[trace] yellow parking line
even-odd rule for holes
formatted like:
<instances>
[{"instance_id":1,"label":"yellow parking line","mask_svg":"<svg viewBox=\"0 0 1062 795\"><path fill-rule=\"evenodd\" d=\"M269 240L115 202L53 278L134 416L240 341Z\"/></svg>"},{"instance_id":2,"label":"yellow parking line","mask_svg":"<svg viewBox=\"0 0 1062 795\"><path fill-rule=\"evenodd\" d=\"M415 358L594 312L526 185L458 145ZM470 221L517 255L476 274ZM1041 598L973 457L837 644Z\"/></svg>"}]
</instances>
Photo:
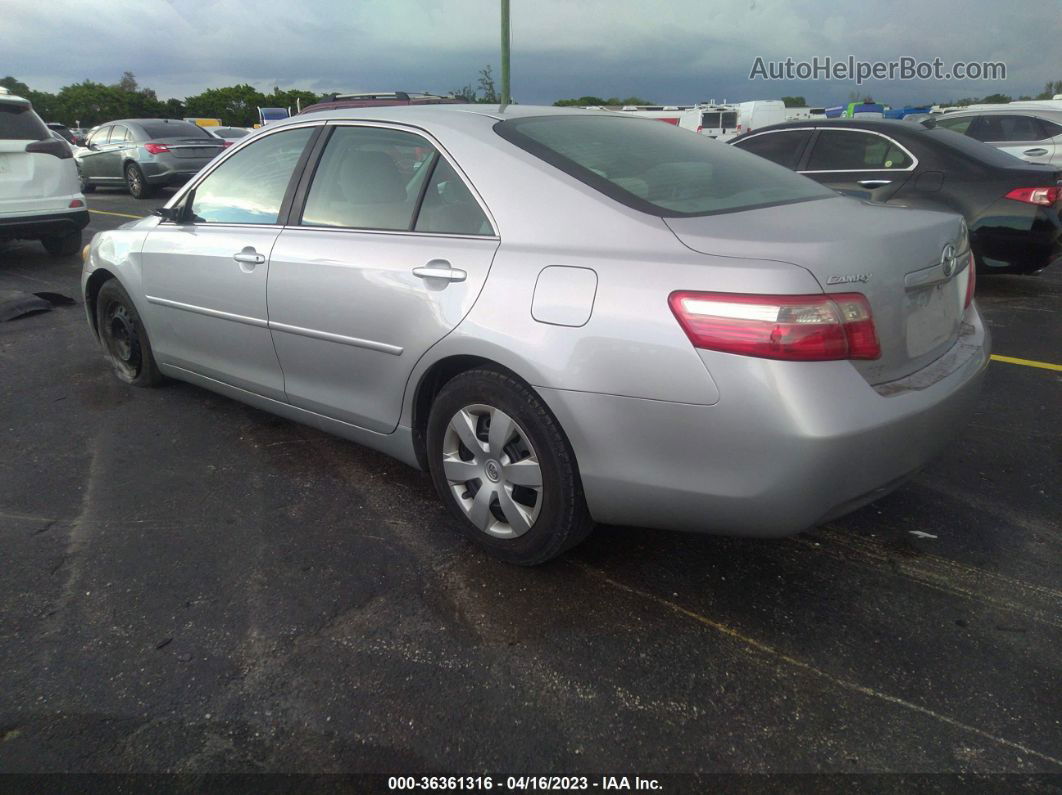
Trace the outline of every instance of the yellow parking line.
<instances>
[{"instance_id":1,"label":"yellow parking line","mask_svg":"<svg viewBox=\"0 0 1062 795\"><path fill-rule=\"evenodd\" d=\"M122 217L133 219L139 219L145 217L145 216L99 210L90 208L89 211L93 213Z\"/></svg>"},{"instance_id":2,"label":"yellow parking line","mask_svg":"<svg viewBox=\"0 0 1062 795\"><path fill-rule=\"evenodd\" d=\"M1008 363L1056 371L1062 371L1062 365L1043 362L993 354L990 358L993 360Z\"/></svg>"}]
</instances>

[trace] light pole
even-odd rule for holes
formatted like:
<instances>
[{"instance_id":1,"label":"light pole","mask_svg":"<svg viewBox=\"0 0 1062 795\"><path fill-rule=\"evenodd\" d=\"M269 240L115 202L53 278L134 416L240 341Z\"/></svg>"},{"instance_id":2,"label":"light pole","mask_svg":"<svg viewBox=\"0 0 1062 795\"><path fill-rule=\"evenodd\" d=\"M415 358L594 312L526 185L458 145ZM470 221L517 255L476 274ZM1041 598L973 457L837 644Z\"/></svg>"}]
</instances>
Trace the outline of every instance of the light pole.
<instances>
[{"instance_id":1,"label":"light pole","mask_svg":"<svg viewBox=\"0 0 1062 795\"><path fill-rule=\"evenodd\" d=\"M500 101L503 106L509 104L511 98L510 93L510 0L501 0L501 90Z\"/></svg>"}]
</instances>

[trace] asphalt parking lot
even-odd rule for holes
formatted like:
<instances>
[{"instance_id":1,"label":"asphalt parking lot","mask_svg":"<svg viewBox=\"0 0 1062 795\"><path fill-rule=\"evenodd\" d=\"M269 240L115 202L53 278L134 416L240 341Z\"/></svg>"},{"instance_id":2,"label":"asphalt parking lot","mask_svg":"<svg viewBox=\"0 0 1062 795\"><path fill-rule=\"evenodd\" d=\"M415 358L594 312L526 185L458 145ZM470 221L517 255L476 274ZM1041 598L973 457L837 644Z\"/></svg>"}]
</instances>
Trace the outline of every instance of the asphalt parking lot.
<instances>
[{"instance_id":1,"label":"asphalt parking lot","mask_svg":"<svg viewBox=\"0 0 1062 795\"><path fill-rule=\"evenodd\" d=\"M0 325L0 526L3 530L0 629L0 771L230 771L551 774L882 772L1062 774L1062 371L993 361L979 408L951 449L906 487L857 513L787 540L760 541L600 526L586 544L551 565L528 571L493 562L454 534L427 476L370 451L182 383L136 391L115 380L87 328L79 293L80 258L50 258L36 242L0 247L0 289L63 292L79 303ZM977 297L994 333L994 353L1032 362L1062 363L1062 269L1030 277L981 278ZM112 228L161 204L102 189L89 197L93 231Z\"/></svg>"}]
</instances>

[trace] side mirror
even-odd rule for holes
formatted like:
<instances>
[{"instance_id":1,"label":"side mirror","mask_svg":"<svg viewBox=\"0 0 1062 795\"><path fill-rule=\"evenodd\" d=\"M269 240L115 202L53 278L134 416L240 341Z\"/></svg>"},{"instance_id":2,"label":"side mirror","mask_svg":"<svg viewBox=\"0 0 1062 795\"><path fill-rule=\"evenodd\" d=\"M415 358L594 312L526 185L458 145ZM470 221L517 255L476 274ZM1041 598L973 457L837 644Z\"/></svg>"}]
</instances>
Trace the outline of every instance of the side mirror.
<instances>
[{"instance_id":1,"label":"side mirror","mask_svg":"<svg viewBox=\"0 0 1062 795\"><path fill-rule=\"evenodd\" d=\"M172 208L162 207L153 210L153 214L160 217L164 222L167 221L175 223L179 221L182 213L182 206L170 207Z\"/></svg>"}]
</instances>

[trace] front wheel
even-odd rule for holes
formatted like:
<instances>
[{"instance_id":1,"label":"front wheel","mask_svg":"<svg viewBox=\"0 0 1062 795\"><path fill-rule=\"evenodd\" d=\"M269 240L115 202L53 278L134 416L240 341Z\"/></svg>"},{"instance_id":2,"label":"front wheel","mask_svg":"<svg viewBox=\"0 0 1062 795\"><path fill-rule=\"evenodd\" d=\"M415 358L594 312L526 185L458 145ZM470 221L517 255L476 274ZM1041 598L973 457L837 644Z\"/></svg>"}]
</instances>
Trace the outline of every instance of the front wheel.
<instances>
[{"instance_id":1,"label":"front wheel","mask_svg":"<svg viewBox=\"0 0 1062 795\"><path fill-rule=\"evenodd\" d=\"M118 281L111 279L103 284L97 297L96 314L98 334L105 353L119 379L134 386L148 387L160 384L162 377L155 362L149 340L140 318L130 297Z\"/></svg>"},{"instance_id":2,"label":"front wheel","mask_svg":"<svg viewBox=\"0 0 1062 795\"><path fill-rule=\"evenodd\" d=\"M478 369L460 374L445 385L433 403L428 423L427 448L432 479L442 500L457 518L465 535L497 558L517 565L536 565L554 558L583 540L592 528L573 453L558 423L541 399L525 384L509 374L489 369Z\"/></svg>"},{"instance_id":3,"label":"front wheel","mask_svg":"<svg viewBox=\"0 0 1062 795\"><path fill-rule=\"evenodd\" d=\"M151 198L155 193L155 188L147 182L140 168L135 163L129 163L125 169L125 176L128 189L131 196L136 199L144 199Z\"/></svg>"}]
</instances>

